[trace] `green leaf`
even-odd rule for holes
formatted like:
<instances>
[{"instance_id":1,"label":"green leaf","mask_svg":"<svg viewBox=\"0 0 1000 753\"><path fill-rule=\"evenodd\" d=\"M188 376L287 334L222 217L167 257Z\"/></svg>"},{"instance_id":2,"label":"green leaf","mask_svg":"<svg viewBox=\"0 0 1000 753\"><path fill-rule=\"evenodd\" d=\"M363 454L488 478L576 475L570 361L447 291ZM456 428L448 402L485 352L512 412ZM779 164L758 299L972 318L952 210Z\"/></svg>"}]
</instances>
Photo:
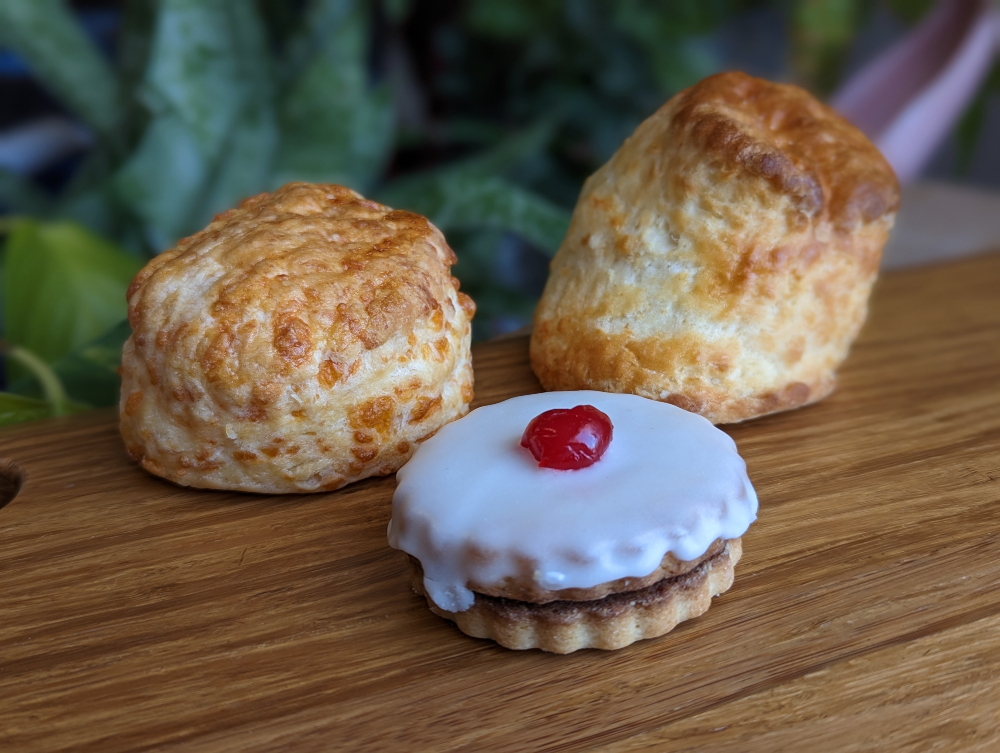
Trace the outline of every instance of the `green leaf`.
<instances>
[{"instance_id":1,"label":"green leaf","mask_svg":"<svg viewBox=\"0 0 1000 753\"><path fill-rule=\"evenodd\" d=\"M52 203L48 196L30 181L16 174L0 168L0 208L12 213L40 216L47 214L51 209Z\"/></svg>"},{"instance_id":2,"label":"green leaf","mask_svg":"<svg viewBox=\"0 0 1000 753\"><path fill-rule=\"evenodd\" d=\"M266 188L277 137L269 45L254 4L239 0L163 0L157 19L143 95L154 115L133 155L114 178L116 196L144 222L148 244L158 252L172 245L178 238L202 228L216 212L232 206L238 199Z\"/></svg>"},{"instance_id":3,"label":"green leaf","mask_svg":"<svg viewBox=\"0 0 1000 753\"><path fill-rule=\"evenodd\" d=\"M301 12L300 3L286 0L257 0L257 6L263 23L268 32L271 39L277 41L278 45L287 49L289 38L298 30Z\"/></svg>"},{"instance_id":4,"label":"green leaf","mask_svg":"<svg viewBox=\"0 0 1000 753\"><path fill-rule=\"evenodd\" d=\"M340 183L365 191L382 172L390 157L394 142L394 115L389 87L384 86L369 88L367 64L369 28L366 4L359 4L336 27L325 43L292 86L280 109L281 142L276 159L274 186L293 180ZM339 3L330 3L324 5L341 10Z\"/></svg>"},{"instance_id":5,"label":"green leaf","mask_svg":"<svg viewBox=\"0 0 1000 753\"><path fill-rule=\"evenodd\" d=\"M412 0L383 0L382 4L384 12L391 23L398 24L402 24L411 12L413 4Z\"/></svg>"},{"instance_id":6,"label":"green leaf","mask_svg":"<svg viewBox=\"0 0 1000 753\"><path fill-rule=\"evenodd\" d=\"M632 0L628 2L614 3L610 10L616 26L633 36L645 42L657 41L662 45L665 41L691 37L709 33L743 4L733 0L673 0L669 3Z\"/></svg>"},{"instance_id":7,"label":"green leaf","mask_svg":"<svg viewBox=\"0 0 1000 753\"><path fill-rule=\"evenodd\" d=\"M313 71L318 74L303 87L312 91L300 100L301 107L292 108L284 119L280 146L278 150L272 188L296 180L337 183L365 192L382 173L390 158L393 145L394 121L390 90L383 86L361 97L339 97L331 91L322 96L320 89L333 89L332 83L336 76L332 67L324 71Z\"/></svg>"},{"instance_id":8,"label":"green leaf","mask_svg":"<svg viewBox=\"0 0 1000 753\"><path fill-rule=\"evenodd\" d=\"M703 0L670 3L669 9L660 4L637 2L615 4L612 12L615 25L644 49L651 73L655 76L662 91L671 94L692 85L701 79L722 69L723 63L713 45L703 36L713 30L725 17L733 12L735 3L730 0L710 2Z\"/></svg>"},{"instance_id":9,"label":"green leaf","mask_svg":"<svg viewBox=\"0 0 1000 753\"><path fill-rule=\"evenodd\" d=\"M7 359L8 364L17 364L30 375L40 388L53 416L67 415L85 408L70 401L66 393L62 382L52 369L35 353L22 346L1 342L0 350Z\"/></svg>"},{"instance_id":10,"label":"green leaf","mask_svg":"<svg viewBox=\"0 0 1000 753\"><path fill-rule=\"evenodd\" d=\"M68 222L41 223L24 219L17 223L7 240L6 251L5 297L6 336L11 343L23 346L50 363L101 334L126 316L125 290L142 264L116 246L79 225Z\"/></svg>"},{"instance_id":11,"label":"green leaf","mask_svg":"<svg viewBox=\"0 0 1000 753\"><path fill-rule=\"evenodd\" d=\"M702 79L723 69L723 63L712 46L706 43L704 39L687 38L668 45L660 44L650 45L647 52L653 72L663 91L671 93L677 92L695 84Z\"/></svg>"},{"instance_id":12,"label":"green leaf","mask_svg":"<svg viewBox=\"0 0 1000 753\"><path fill-rule=\"evenodd\" d=\"M239 0L161 0L143 92L147 104L154 113L172 112L189 132L192 140L207 159L220 152L233 124L251 93L251 83L240 71L235 39L231 29L230 4Z\"/></svg>"},{"instance_id":13,"label":"green leaf","mask_svg":"<svg viewBox=\"0 0 1000 753\"><path fill-rule=\"evenodd\" d=\"M438 132L437 137L441 143L448 143L482 145L494 144L503 139L507 132L501 125L486 119L457 117L438 122L435 127ZM419 144L420 140L414 142Z\"/></svg>"},{"instance_id":14,"label":"green leaf","mask_svg":"<svg viewBox=\"0 0 1000 753\"><path fill-rule=\"evenodd\" d=\"M274 100L274 87L269 45L261 20L252 4L238 1L232 3L230 13L233 45L240 78L253 83L252 89L232 131L217 167L206 197L202 204L204 208L196 223L197 227L205 226L214 214L234 206L242 199L266 189L279 136Z\"/></svg>"},{"instance_id":15,"label":"green leaf","mask_svg":"<svg viewBox=\"0 0 1000 753\"><path fill-rule=\"evenodd\" d=\"M85 226L98 235L113 238L138 259L145 260L149 246L142 234L141 228L135 217L123 207L116 197L112 180L95 182L91 187L79 189L60 198L50 216L73 221Z\"/></svg>"},{"instance_id":16,"label":"green leaf","mask_svg":"<svg viewBox=\"0 0 1000 753\"><path fill-rule=\"evenodd\" d=\"M269 103L255 102L249 105L242 115L239 126L233 133L220 165L209 187L207 198L201 204L203 209L198 220L193 223L195 227L205 227L215 214L236 205L241 200L269 188L269 180L273 157L279 141L279 133L273 110Z\"/></svg>"},{"instance_id":17,"label":"green leaf","mask_svg":"<svg viewBox=\"0 0 1000 753\"><path fill-rule=\"evenodd\" d=\"M861 0L806 0L797 4L792 15L793 27L793 62L799 73L817 90L822 93L830 92L837 83L847 48L854 36L865 8Z\"/></svg>"},{"instance_id":18,"label":"green leaf","mask_svg":"<svg viewBox=\"0 0 1000 753\"><path fill-rule=\"evenodd\" d=\"M427 216L443 231L467 228L485 228L505 230L516 233L550 255L556 252L569 226L570 213L539 196L501 178L484 178L459 174L442 174L438 180L429 180L396 187L390 186L380 194L379 200L393 207L411 210Z\"/></svg>"},{"instance_id":19,"label":"green leaf","mask_svg":"<svg viewBox=\"0 0 1000 753\"><path fill-rule=\"evenodd\" d=\"M555 21L562 10L560 0L505 0L501 3L494 0L472 0L466 12L466 21L470 28L481 34L503 40L515 40L527 38Z\"/></svg>"},{"instance_id":20,"label":"green leaf","mask_svg":"<svg viewBox=\"0 0 1000 753\"><path fill-rule=\"evenodd\" d=\"M126 141L130 145L135 143L148 122L149 114L141 100L136 94L144 78L150 57L156 16L156 4L145 0L124 0L117 42L117 64L122 91L126 94L126 102L123 126Z\"/></svg>"},{"instance_id":21,"label":"green leaf","mask_svg":"<svg viewBox=\"0 0 1000 753\"><path fill-rule=\"evenodd\" d=\"M179 238L190 232L202 193L209 178L210 168L196 142L180 118L170 113L156 118L150 125L137 149L113 179L114 191L120 202L129 207L145 223L146 243L157 252L167 249Z\"/></svg>"},{"instance_id":22,"label":"green leaf","mask_svg":"<svg viewBox=\"0 0 1000 753\"><path fill-rule=\"evenodd\" d=\"M5 392L0 392L0 426L49 417L51 413L51 409L48 403L43 400L39 400Z\"/></svg>"},{"instance_id":23,"label":"green leaf","mask_svg":"<svg viewBox=\"0 0 1000 753\"><path fill-rule=\"evenodd\" d=\"M530 323L537 302L534 298L519 292L492 286L474 292L474 297L477 307L477 318L484 323L493 318L500 318L517 319L524 324Z\"/></svg>"},{"instance_id":24,"label":"green leaf","mask_svg":"<svg viewBox=\"0 0 1000 753\"><path fill-rule=\"evenodd\" d=\"M121 365L123 344L131 334L131 329L126 319L101 336L68 354L53 364L53 369L62 381L70 397L96 407L117 405L121 387L121 380L118 370Z\"/></svg>"},{"instance_id":25,"label":"green leaf","mask_svg":"<svg viewBox=\"0 0 1000 753\"><path fill-rule=\"evenodd\" d=\"M502 140L492 148L456 164L450 165L445 169L455 174L486 177L504 173L515 167L524 160L541 153L553 138L558 121L559 114L550 114L532 125Z\"/></svg>"},{"instance_id":26,"label":"green leaf","mask_svg":"<svg viewBox=\"0 0 1000 753\"><path fill-rule=\"evenodd\" d=\"M290 38L287 44L287 51L281 73L281 80L287 86L298 80L307 67L322 50L357 6L359 0L310 0L307 5L300 28Z\"/></svg>"},{"instance_id":27,"label":"green leaf","mask_svg":"<svg viewBox=\"0 0 1000 753\"><path fill-rule=\"evenodd\" d=\"M124 320L93 340L75 349L52 364L52 370L61 381L67 394L74 400L96 407L110 406L118 404L121 380L118 372L121 362L123 344L132 333L128 321ZM42 393L38 381L26 375L12 384L10 388L12 392L33 397L40 397Z\"/></svg>"},{"instance_id":28,"label":"green leaf","mask_svg":"<svg viewBox=\"0 0 1000 753\"><path fill-rule=\"evenodd\" d=\"M115 171L119 169L124 155L116 155L98 145L84 156L69 182L55 199L53 210L46 216L78 222L97 234L112 238L124 245L139 258L145 258L149 246L143 241L138 219L129 206L118 199L114 184Z\"/></svg>"},{"instance_id":29,"label":"green leaf","mask_svg":"<svg viewBox=\"0 0 1000 753\"><path fill-rule=\"evenodd\" d=\"M535 296L526 293L512 286L518 283L511 278L511 271L501 249L506 245L509 250L512 240L507 232L501 230L477 228L473 230L452 230L448 236L448 241L457 254L458 262L451 271L461 282L462 290L472 296L477 306L477 312L473 324L473 339L479 340L491 337L529 323L537 300Z\"/></svg>"},{"instance_id":30,"label":"green leaf","mask_svg":"<svg viewBox=\"0 0 1000 753\"><path fill-rule=\"evenodd\" d=\"M452 269L452 274L461 281L462 289L469 293L498 285L497 265L498 259L498 251L506 235L504 230L478 228L474 230L454 230L449 233L448 241L458 257L458 262Z\"/></svg>"},{"instance_id":31,"label":"green leaf","mask_svg":"<svg viewBox=\"0 0 1000 753\"><path fill-rule=\"evenodd\" d=\"M9 47L25 60L42 84L96 131L106 136L113 134L121 116L122 100L117 80L111 67L77 23L66 3L59 0L0 0L0 45Z\"/></svg>"},{"instance_id":32,"label":"green leaf","mask_svg":"<svg viewBox=\"0 0 1000 753\"><path fill-rule=\"evenodd\" d=\"M389 205L404 208L430 194L439 194L447 183L467 179L481 179L497 177L515 168L529 158L537 158L551 140L558 120L555 116L551 116L500 141L492 147L464 160L435 169L408 175L397 179L384 188L380 194Z\"/></svg>"}]
</instances>

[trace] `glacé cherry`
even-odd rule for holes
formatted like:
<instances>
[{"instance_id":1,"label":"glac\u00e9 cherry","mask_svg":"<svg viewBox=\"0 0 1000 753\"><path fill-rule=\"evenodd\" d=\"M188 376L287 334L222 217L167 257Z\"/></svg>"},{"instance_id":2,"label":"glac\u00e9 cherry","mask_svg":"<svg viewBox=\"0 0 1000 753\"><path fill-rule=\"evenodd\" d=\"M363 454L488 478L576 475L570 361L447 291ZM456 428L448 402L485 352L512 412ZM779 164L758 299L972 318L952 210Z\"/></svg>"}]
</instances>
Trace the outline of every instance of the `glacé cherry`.
<instances>
[{"instance_id":1,"label":"glac\u00e9 cherry","mask_svg":"<svg viewBox=\"0 0 1000 753\"><path fill-rule=\"evenodd\" d=\"M608 416L592 405L579 405L569 409L554 409L546 411L532 419L522 435L521 446L528 449L541 467L562 470L574 470L587 467L597 462L606 451L612 439L613 425Z\"/></svg>"}]
</instances>

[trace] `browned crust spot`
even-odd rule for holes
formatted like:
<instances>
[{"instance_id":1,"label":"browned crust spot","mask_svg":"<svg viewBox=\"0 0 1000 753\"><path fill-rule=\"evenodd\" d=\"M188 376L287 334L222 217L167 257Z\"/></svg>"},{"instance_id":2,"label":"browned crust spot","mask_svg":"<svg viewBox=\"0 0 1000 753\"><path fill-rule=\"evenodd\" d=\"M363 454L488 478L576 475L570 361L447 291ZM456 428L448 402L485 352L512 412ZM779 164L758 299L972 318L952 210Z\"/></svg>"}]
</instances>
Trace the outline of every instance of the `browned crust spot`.
<instances>
[{"instance_id":1,"label":"browned crust spot","mask_svg":"<svg viewBox=\"0 0 1000 753\"><path fill-rule=\"evenodd\" d=\"M442 406L442 396L430 397L423 396L418 398L410 414L409 423L416 423L422 421L435 412Z\"/></svg>"},{"instance_id":2,"label":"browned crust spot","mask_svg":"<svg viewBox=\"0 0 1000 753\"><path fill-rule=\"evenodd\" d=\"M345 370L344 366L330 359L326 359L320 365L318 371L317 378L320 385L327 389L333 387L340 379L343 375Z\"/></svg>"},{"instance_id":3,"label":"browned crust spot","mask_svg":"<svg viewBox=\"0 0 1000 753\"><path fill-rule=\"evenodd\" d=\"M359 446L361 445L352 447L351 452L360 462L367 462L372 460L378 455L379 451L378 447L365 446Z\"/></svg>"},{"instance_id":4,"label":"browned crust spot","mask_svg":"<svg viewBox=\"0 0 1000 753\"><path fill-rule=\"evenodd\" d=\"M126 415L130 416L134 415L142 401L143 397L142 391L135 391L129 395L125 403L125 411Z\"/></svg>"},{"instance_id":5,"label":"browned crust spot","mask_svg":"<svg viewBox=\"0 0 1000 753\"><path fill-rule=\"evenodd\" d=\"M352 409L350 415L350 425L357 429L372 429L381 434L387 434L391 426L396 403L391 396L382 396L367 400L359 406Z\"/></svg>"},{"instance_id":6,"label":"browned crust spot","mask_svg":"<svg viewBox=\"0 0 1000 753\"><path fill-rule=\"evenodd\" d=\"M314 347L311 330L305 322L295 316L285 316L276 318L273 344L278 355L295 366L299 366L309 360Z\"/></svg>"},{"instance_id":7,"label":"browned crust spot","mask_svg":"<svg viewBox=\"0 0 1000 753\"><path fill-rule=\"evenodd\" d=\"M738 72L727 72L711 76L678 95L677 107L671 126L690 135L699 146L714 156L723 170L745 170L768 181L778 191L789 195L800 210L811 215L824 212L838 229L847 231L860 222L870 222L899 209L899 186L895 174L879 151L861 132L833 110L799 87L767 81Z\"/></svg>"}]
</instances>

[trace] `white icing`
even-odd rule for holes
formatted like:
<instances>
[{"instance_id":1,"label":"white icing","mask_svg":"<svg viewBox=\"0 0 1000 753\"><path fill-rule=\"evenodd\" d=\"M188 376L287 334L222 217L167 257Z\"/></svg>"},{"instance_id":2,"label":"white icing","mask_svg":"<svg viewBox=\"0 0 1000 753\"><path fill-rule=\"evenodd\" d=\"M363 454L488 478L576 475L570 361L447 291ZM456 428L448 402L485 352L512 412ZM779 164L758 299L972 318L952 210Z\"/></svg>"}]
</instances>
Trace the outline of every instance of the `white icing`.
<instances>
[{"instance_id":1,"label":"white icing","mask_svg":"<svg viewBox=\"0 0 1000 753\"><path fill-rule=\"evenodd\" d=\"M443 428L420 446L411 460L398 472L388 536L390 545L416 557L423 566L427 593L440 608L453 612L468 610L475 598L468 584L494 584L527 573L544 589L588 588L624 577L645 577L657 568L668 551L684 561L701 556L714 540L740 537L756 517L757 499L733 440L702 417L671 405L631 395L581 391L544 393L516 398L478 409ZM519 441L528 422L543 411L590 403L609 416L613 425L613 439L604 457L588 468L566 471L541 468Z\"/></svg>"}]
</instances>

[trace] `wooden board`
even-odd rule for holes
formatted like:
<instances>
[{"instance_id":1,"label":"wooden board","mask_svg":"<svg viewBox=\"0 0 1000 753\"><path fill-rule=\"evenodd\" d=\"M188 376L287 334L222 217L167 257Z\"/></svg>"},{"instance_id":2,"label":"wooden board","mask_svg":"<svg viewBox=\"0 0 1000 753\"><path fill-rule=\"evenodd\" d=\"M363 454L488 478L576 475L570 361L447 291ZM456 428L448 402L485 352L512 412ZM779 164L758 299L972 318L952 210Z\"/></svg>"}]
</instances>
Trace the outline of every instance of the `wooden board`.
<instances>
[{"instance_id":1,"label":"wooden board","mask_svg":"<svg viewBox=\"0 0 1000 753\"><path fill-rule=\"evenodd\" d=\"M819 405L728 428L740 447L761 500L760 517L746 536L735 585L706 614L663 637L616 652L583 651L569 656L509 651L462 635L409 591L403 558L384 542L393 480L369 480L332 494L268 497L188 490L151 478L126 461L112 413L105 412L0 431L0 454L28 475L20 492L0 514L0 750L23 750L492 750L999 750L1000 737L1000 253L962 262L894 273L879 281L868 325L844 367L838 392ZM526 338L484 344L475 349L479 404L538 389L526 363Z\"/></svg>"}]
</instances>

